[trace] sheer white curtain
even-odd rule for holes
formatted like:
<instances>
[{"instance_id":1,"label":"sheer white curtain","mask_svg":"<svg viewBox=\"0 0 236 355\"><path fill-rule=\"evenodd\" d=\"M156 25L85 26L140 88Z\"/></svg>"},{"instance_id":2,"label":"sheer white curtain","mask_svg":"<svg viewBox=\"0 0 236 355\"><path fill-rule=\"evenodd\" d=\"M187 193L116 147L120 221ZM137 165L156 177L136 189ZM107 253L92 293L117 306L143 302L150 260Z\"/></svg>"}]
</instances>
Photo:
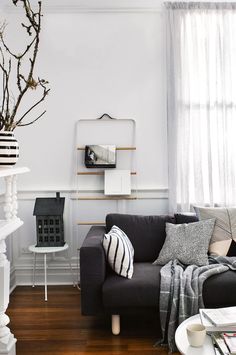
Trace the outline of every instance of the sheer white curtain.
<instances>
[{"instance_id":1,"label":"sheer white curtain","mask_svg":"<svg viewBox=\"0 0 236 355\"><path fill-rule=\"evenodd\" d=\"M192 204L236 206L236 4L228 3L166 3L168 23L168 114L169 160L170 212L177 211L189 211Z\"/></svg>"}]
</instances>

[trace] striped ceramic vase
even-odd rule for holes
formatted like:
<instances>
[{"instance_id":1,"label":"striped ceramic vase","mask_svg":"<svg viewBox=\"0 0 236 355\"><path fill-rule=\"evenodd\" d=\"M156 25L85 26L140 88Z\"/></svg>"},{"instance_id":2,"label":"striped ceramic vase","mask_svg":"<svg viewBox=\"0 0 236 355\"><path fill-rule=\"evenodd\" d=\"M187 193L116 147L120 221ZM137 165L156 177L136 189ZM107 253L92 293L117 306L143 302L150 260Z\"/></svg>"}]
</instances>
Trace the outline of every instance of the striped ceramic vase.
<instances>
[{"instance_id":1,"label":"striped ceramic vase","mask_svg":"<svg viewBox=\"0 0 236 355\"><path fill-rule=\"evenodd\" d=\"M3 167L10 167L14 165L15 165L18 160L19 156L19 147L18 142L14 136L14 133L9 131L0 131L0 168Z\"/></svg>"}]
</instances>

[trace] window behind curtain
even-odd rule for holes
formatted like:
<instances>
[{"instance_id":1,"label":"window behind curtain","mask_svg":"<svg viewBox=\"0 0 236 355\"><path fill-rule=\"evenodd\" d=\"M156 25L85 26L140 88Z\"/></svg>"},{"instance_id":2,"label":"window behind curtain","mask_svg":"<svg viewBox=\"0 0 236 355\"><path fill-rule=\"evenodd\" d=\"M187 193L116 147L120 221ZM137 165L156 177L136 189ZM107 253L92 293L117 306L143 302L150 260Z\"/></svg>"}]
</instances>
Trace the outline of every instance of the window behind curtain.
<instances>
[{"instance_id":1,"label":"window behind curtain","mask_svg":"<svg viewBox=\"0 0 236 355\"><path fill-rule=\"evenodd\" d=\"M191 204L222 205L231 205L236 204L236 65L236 11L232 4L194 4L196 6L180 3L169 8L169 64L168 111L170 154L169 174L170 180L170 210L190 210Z\"/></svg>"}]
</instances>

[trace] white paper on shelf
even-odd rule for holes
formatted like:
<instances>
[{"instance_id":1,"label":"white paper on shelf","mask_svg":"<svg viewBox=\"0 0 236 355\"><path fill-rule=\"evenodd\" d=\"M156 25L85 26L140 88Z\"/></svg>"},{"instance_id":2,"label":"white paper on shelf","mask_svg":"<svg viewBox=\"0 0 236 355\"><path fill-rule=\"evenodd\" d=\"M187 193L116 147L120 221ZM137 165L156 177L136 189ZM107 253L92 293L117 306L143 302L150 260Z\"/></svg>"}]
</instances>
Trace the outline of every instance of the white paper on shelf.
<instances>
[{"instance_id":1,"label":"white paper on shelf","mask_svg":"<svg viewBox=\"0 0 236 355\"><path fill-rule=\"evenodd\" d=\"M105 170L104 187L104 194L107 195L130 195L131 193L131 175L130 170L120 170L114 169L116 170Z\"/></svg>"}]
</instances>

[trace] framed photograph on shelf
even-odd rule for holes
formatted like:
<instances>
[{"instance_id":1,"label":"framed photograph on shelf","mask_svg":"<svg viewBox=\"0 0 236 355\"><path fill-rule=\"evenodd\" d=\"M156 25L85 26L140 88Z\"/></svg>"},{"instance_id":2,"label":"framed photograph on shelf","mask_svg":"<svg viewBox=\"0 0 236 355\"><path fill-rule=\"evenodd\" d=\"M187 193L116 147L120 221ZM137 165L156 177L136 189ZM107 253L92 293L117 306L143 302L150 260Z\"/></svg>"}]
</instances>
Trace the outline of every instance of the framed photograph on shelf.
<instances>
[{"instance_id":1,"label":"framed photograph on shelf","mask_svg":"<svg viewBox=\"0 0 236 355\"><path fill-rule=\"evenodd\" d=\"M84 160L86 168L115 168L116 166L116 146L114 145L86 145L85 148L85 160Z\"/></svg>"}]
</instances>

